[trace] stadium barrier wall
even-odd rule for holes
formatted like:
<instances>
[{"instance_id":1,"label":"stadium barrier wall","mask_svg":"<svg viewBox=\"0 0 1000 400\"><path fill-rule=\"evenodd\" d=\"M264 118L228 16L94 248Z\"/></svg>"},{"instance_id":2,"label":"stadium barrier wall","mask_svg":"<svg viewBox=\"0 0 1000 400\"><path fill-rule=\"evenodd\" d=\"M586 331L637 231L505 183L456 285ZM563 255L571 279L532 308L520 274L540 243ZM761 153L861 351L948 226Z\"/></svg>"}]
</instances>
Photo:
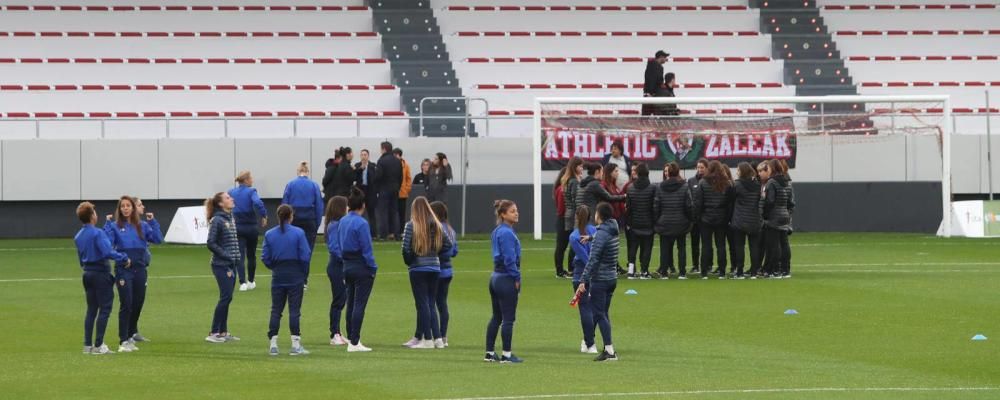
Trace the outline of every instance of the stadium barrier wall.
<instances>
[{"instance_id":1,"label":"stadium barrier wall","mask_svg":"<svg viewBox=\"0 0 1000 400\"><path fill-rule=\"evenodd\" d=\"M36 140L0 140L0 190L0 237L68 237L78 228L71 210L79 200L97 201L101 213L111 212L114 200L124 193L138 195L159 216L161 224L168 227L176 207L193 205L215 192L229 189L237 172L246 169L253 171L258 189L273 211L287 181L294 177L297 162L308 159L313 167L312 178L318 182L323 176L325 162L336 146L350 145L358 161L360 150L366 147L376 153L380 139L286 139ZM800 142L797 168L791 170L799 202L794 223L801 231L905 231L933 233L940 221L940 158L936 137L898 136L865 140L857 138L803 137ZM493 227L492 200L503 196L519 202L526 233L531 216L531 140L526 138L471 138L468 144L468 233L488 232ZM953 174L955 194L987 193L986 136L955 135ZM405 138L393 140L394 146L402 148L414 174L418 173L420 160L438 151L447 153L455 168L455 179L449 188L452 221L460 228L461 202L461 138ZM552 231L552 202L546 201L543 210L545 231ZM554 172L546 172L543 199L548 199ZM1000 187L1000 171L994 171L994 187ZM1000 143L993 143L994 151L1000 150ZM659 174L652 173L654 182L659 180Z\"/></svg>"}]
</instances>

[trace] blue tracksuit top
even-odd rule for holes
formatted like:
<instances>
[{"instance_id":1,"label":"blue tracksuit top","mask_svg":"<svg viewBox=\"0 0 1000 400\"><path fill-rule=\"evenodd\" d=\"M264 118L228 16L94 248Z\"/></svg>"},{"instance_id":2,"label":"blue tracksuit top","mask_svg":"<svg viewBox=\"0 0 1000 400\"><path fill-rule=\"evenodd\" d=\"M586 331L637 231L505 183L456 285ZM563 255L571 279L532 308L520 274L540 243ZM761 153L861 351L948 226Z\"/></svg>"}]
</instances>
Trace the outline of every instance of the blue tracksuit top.
<instances>
[{"instance_id":1,"label":"blue tracksuit top","mask_svg":"<svg viewBox=\"0 0 1000 400\"><path fill-rule=\"evenodd\" d=\"M155 219L148 221L141 221L140 225L143 231L141 238L135 231L135 227L131 224L125 222L120 228L116 222L112 221L107 222L103 227L115 250L126 253L133 263L132 268L143 268L149 266L150 260L149 243L158 244L162 243L163 239L159 223Z\"/></svg>"},{"instance_id":2,"label":"blue tracksuit top","mask_svg":"<svg viewBox=\"0 0 1000 400\"><path fill-rule=\"evenodd\" d=\"M451 242L452 246L450 251L439 255L441 271L439 278L449 278L453 277L453 270L452 259L458 255L458 245L455 233L447 223L442 223L446 236Z\"/></svg>"},{"instance_id":3,"label":"blue tracksuit top","mask_svg":"<svg viewBox=\"0 0 1000 400\"><path fill-rule=\"evenodd\" d=\"M263 202L260 198L256 189L252 187L241 184L229 190L229 195L233 198L235 206L232 211L236 225L257 225L259 218L267 218L267 212Z\"/></svg>"},{"instance_id":4,"label":"blue tracksuit top","mask_svg":"<svg viewBox=\"0 0 1000 400\"><path fill-rule=\"evenodd\" d=\"M295 218L301 220L314 219L317 227L321 224L324 210L323 199L319 185L305 176L299 176L289 182L286 186L282 200L282 204L290 205L295 210Z\"/></svg>"},{"instance_id":5,"label":"blue tracksuit top","mask_svg":"<svg viewBox=\"0 0 1000 400\"><path fill-rule=\"evenodd\" d=\"M328 250L331 255L337 258L342 258L342 252L339 237L339 220L333 220L327 226L325 232L325 238Z\"/></svg>"},{"instance_id":6,"label":"blue tracksuit top","mask_svg":"<svg viewBox=\"0 0 1000 400\"><path fill-rule=\"evenodd\" d=\"M571 247L574 253L574 257L572 261L573 269L573 280L576 282L580 281L583 270L589 259L589 255L591 248L591 241L589 241L585 244L580 242L581 236L579 229L574 229L570 235L569 239ZM586 236L590 236L592 241L595 232L596 234L596 228L591 224L586 225Z\"/></svg>"},{"instance_id":7,"label":"blue tracksuit top","mask_svg":"<svg viewBox=\"0 0 1000 400\"><path fill-rule=\"evenodd\" d=\"M356 212L352 211L340 220L338 228L338 236L344 264L344 270L347 271L354 268L365 267L371 269L374 273L378 268L373 255L372 241L370 227L366 219Z\"/></svg>"},{"instance_id":8,"label":"blue tracksuit top","mask_svg":"<svg viewBox=\"0 0 1000 400\"><path fill-rule=\"evenodd\" d=\"M85 271L100 272L106 272L110 273L110 268L107 260L112 259L119 263L125 263L128 259L127 255L120 252L114 251L110 240L104 231L91 224L85 224L75 236L74 241L77 248L78 256L81 268Z\"/></svg>"},{"instance_id":9,"label":"blue tracksuit top","mask_svg":"<svg viewBox=\"0 0 1000 400\"><path fill-rule=\"evenodd\" d=\"M265 233L261 259L265 266L272 270L272 287L295 286L304 284L306 278L312 251L302 229L285 223L271 229Z\"/></svg>"},{"instance_id":10,"label":"blue tracksuit top","mask_svg":"<svg viewBox=\"0 0 1000 400\"><path fill-rule=\"evenodd\" d=\"M520 267L521 244L512 227L505 223L501 223L492 233L491 239L494 264L494 275L501 274L506 274L513 278L519 282L521 280Z\"/></svg>"}]
</instances>

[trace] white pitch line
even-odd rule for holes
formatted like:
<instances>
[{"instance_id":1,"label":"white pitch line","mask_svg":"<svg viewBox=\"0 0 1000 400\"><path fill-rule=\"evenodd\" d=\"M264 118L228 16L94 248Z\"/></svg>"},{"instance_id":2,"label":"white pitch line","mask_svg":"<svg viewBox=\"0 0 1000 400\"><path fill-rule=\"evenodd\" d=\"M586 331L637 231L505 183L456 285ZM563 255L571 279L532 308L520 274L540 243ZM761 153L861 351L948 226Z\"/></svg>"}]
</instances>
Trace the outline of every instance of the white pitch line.
<instances>
[{"instance_id":1,"label":"white pitch line","mask_svg":"<svg viewBox=\"0 0 1000 400\"><path fill-rule=\"evenodd\" d=\"M828 387L824 388L784 388L762 389L733 389L711 390L669 391L634 392L588 393L531 395L515 396L479 397L429 399L425 400L510 400L533 399L575 398L598 397L621 397L654 396L660 397L675 396L690 396L720 394L746 394L769 393L823 393L866 392L962 392L985 391L995 391L1000 389L995 387L888 387L880 388L874 387L867 388Z\"/></svg>"}]
</instances>

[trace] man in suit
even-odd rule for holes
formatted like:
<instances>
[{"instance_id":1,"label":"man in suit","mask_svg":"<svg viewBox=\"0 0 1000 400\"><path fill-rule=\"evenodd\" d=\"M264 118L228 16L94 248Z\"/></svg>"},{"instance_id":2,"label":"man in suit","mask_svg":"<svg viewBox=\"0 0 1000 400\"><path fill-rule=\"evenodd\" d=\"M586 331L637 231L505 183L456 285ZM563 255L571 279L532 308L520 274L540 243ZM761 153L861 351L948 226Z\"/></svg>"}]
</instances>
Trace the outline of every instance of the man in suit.
<instances>
[{"instance_id":1,"label":"man in suit","mask_svg":"<svg viewBox=\"0 0 1000 400\"><path fill-rule=\"evenodd\" d=\"M368 220L372 236L375 236L376 219L375 207L377 198L376 183L378 172L378 166L374 163L370 162L370 151L364 148L361 152L361 161L355 164L355 185L359 187L365 194L365 203L366 209L365 216Z\"/></svg>"},{"instance_id":2,"label":"man in suit","mask_svg":"<svg viewBox=\"0 0 1000 400\"><path fill-rule=\"evenodd\" d=\"M377 163L376 185L378 196L376 207L377 220L380 222L377 229L379 240L395 239L399 226L398 199L402 181L402 163L393 153L392 143L386 141L381 143L381 155Z\"/></svg>"}]
</instances>

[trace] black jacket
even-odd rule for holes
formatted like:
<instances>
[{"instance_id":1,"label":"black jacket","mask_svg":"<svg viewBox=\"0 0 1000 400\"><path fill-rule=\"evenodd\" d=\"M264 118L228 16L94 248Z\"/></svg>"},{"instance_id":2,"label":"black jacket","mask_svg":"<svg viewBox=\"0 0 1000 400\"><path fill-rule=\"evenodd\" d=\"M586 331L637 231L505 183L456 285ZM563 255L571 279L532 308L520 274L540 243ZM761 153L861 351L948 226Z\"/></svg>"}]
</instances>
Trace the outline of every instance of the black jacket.
<instances>
[{"instance_id":1,"label":"black jacket","mask_svg":"<svg viewBox=\"0 0 1000 400\"><path fill-rule=\"evenodd\" d=\"M652 96L658 96L660 87L664 82L664 67L654 59L647 61L644 77L644 86L643 93Z\"/></svg>"},{"instance_id":2,"label":"black jacket","mask_svg":"<svg viewBox=\"0 0 1000 400\"><path fill-rule=\"evenodd\" d=\"M625 199L625 195L612 195L603 188L599 180L592 176L586 176L580 183L579 189L576 196L576 207L583 205L587 206L589 211L589 220L593 221L597 205L601 202L608 202L621 201Z\"/></svg>"},{"instance_id":3,"label":"black jacket","mask_svg":"<svg viewBox=\"0 0 1000 400\"><path fill-rule=\"evenodd\" d=\"M770 178L765 186L764 193L760 201L764 225L770 228L780 230L791 231L791 216L795 207L794 194L789 180L783 175L778 175Z\"/></svg>"},{"instance_id":4,"label":"black jacket","mask_svg":"<svg viewBox=\"0 0 1000 400\"><path fill-rule=\"evenodd\" d=\"M653 233L655 223L654 218L654 204L657 188L651 184L648 178L639 177L628 189L626 200L627 218L628 226L633 233L645 236L654 234Z\"/></svg>"},{"instance_id":5,"label":"black jacket","mask_svg":"<svg viewBox=\"0 0 1000 400\"><path fill-rule=\"evenodd\" d=\"M575 227L575 215L577 207L577 194L580 189L578 179L574 176L568 180L564 188L564 196L565 210L563 230L572 231Z\"/></svg>"},{"instance_id":6,"label":"black jacket","mask_svg":"<svg viewBox=\"0 0 1000 400\"><path fill-rule=\"evenodd\" d=\"M708 225L712 226L727 225L730 219L727 193L728 189L721 192L716 191L704 178L699 181L698 189L692 190L695 215L700 224Z\"/></svg>"},{"instance_id":7,"label":"black jacket","mask_svg":"<svg viewBox=\"0 0 1000 400\"><path fill-rule=\"evenodd\" d=\"M385 152L379 159L377 163L376 185L378 191L389 193L398 193L402 183L402 162L391 152Z\"/></svg>"},{"instance_id":8,"label":"black jacket","mask_svg":"<svg viewBox=\"0 0 1000 400\"><path fill-rule=\"evenodd\" d=\"M759 209L760 191L761 187L759 181L752 179L737 179L729 191L730 195L730 202L732 209L731 213L732 217L730 225L734 228L747 233L756 234L760 231L762 222Z\"/></svg>"},{"instance_id":9,"label":"black jacket","mask_svg":"<svg viewBox=\"0 0 1000 400\"><path fill-rule=\"evenodd\" d=\"M324 195L327 199L333 196L337 195L337 189L336 172L339 166L335 159L332 158L327 160L325 167L326 167L324 175L322 179L322 186Z\"/></svg>"},{"instance_id":10,"label":"black jacket","mask_svg":"<svg viewBox=\"0 0 1000 400\"><path fill-rule=\"evenodd\" d=\"M658 185L654 202L655 230L659 235L678 236L683 235L689 231L692 223L692 200L689 186L683 179L668 179Z\"/></svg>"},{"instance_id":11,"label":"black jacket","mask_svg":"<svg viewBox=\"0 0 1000 400\"><path fill-rule=\"evenodd\" d=\"M333 179L335 183L334 186L335 188L334 195L348 197L350 194L351 189L354 185L356 174L354 168L346 160L339 163Z\"/></svg>"},{"instance_id":12,"label":"black jacket","mask_svg":"<svg viewBox=\"0 0 1000 400\"><path fill-rule=\"evenodd\" d=\"M447 191L448 181L453 179L451 164L438 168L431 167L427 176L427 182L426 186L427 190L427 197L429 201L441 201L447 204Z\"/></svg>"}]
</instances>

